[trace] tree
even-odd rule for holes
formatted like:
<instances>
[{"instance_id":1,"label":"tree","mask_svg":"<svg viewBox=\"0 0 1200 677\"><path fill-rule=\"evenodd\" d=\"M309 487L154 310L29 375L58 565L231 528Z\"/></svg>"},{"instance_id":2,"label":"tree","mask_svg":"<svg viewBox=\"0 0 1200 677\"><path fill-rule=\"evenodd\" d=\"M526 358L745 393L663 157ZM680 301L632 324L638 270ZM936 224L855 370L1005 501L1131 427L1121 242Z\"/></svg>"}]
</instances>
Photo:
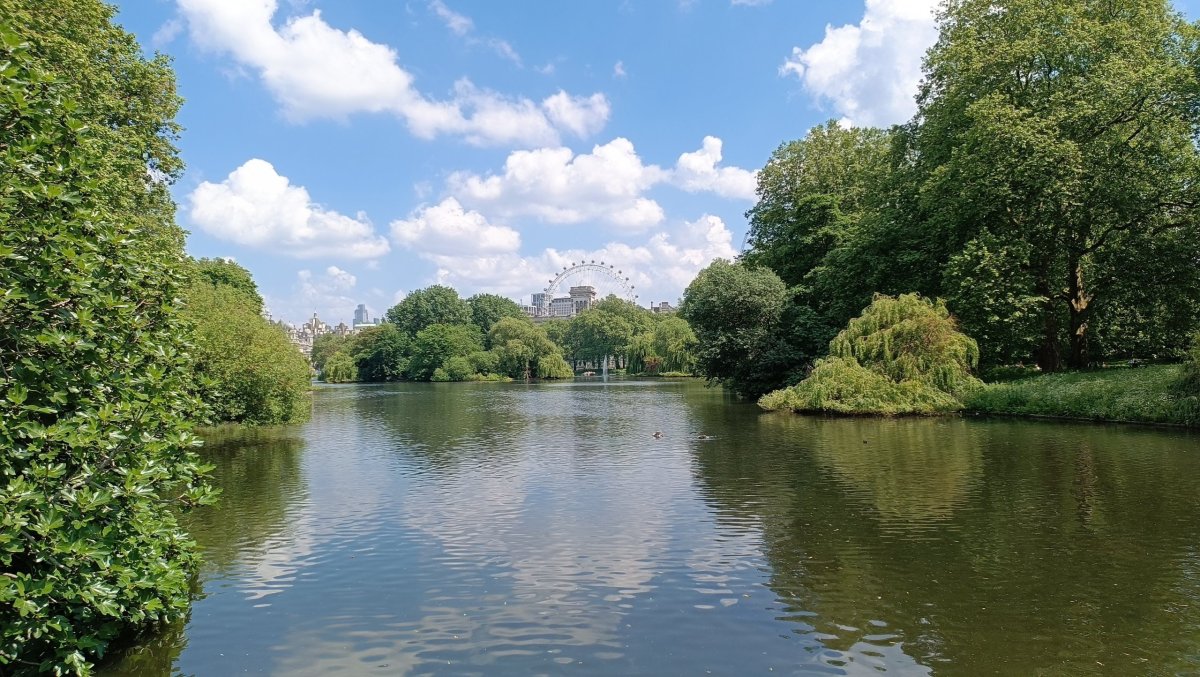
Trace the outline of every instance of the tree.
<instances>
[{"instance_id":1,"label":"tree","mask_svg":"<svg viewBox=\"0 0 1200 677\"><path fill-rule=\"evenodd\" d=\"M746 213L751 227L747 235L748 251L742 258L749 264L765 266L777 273L789 286L802 285L813 271L821 267L829 252L844 242L878 197L879 185L889 168L890 134L882 130L858 127L844 128L833 120L810 130L806 138L780 145L758 176L758 203Z\"/></svg>"},{"instance_id":2,"label":"tree","mask_svg":"<svg viewBox=\"0 0 1200 677\"><path fill-rule=\"evenodd\" d=\"M239 287L209 284L205 279L197 279L186 291L184 316L191 322L196 374L202 379L201 396L208 407L213 422L235 422L253 424L273 424L299 422L306 419L310 411L309 397L311 370L308 362L290 341L281 328L262 317L255 302Z\"/></svg>"},{"instance_id":3,"label":"tree","mask_svg":"<svg viewBox=\"0 0 1200 677\"><path fill-rule=\"evenodd\" d=\"M353 358L346 353L338 351L334 353L328 360L322 373L322 379L329 383L340 383L351 382L359 380L358 369Z\"/></svg>"},{"instance_id":4,"label":"tree","mask_svg":"<svg viewBox=\"0 0 1200 677\"><path fill-rule=\"evenodd\" d=\"M244 295L253 305L257 313L262 314L264 303L251 274L247 269L230 260L202 258L192 261L192 279L190 286L194 286L202 282L215 286L225 286L235 289Z\"/></svg>"},{"instance_id":5,"label":"tree","mask_svg":"<svg viewBox=\"0 0 1200 677\"><path fill-rule=\"evenodd\" d=\"M178 100L165 58L146 62L136 41L111 23L112 7L88 0L0 1L0 217L0 449L0 658L0 672L17 675L48 672L84 674L115 638L185 616L195 562L192 544L175 519L176 510L210 500L188 422L202 409L193 394L192 368L177 300L187 263L166 184L182 167L172 143ZM159 180L147 180L147 166Z\"/></svg>"},{"instance_id":6,"label":"tree","mask_svg":"<svg viewBox=\"0 0 1200 677\"><path fill-rule=\"evenodd\" d=\"M1038 364L1050 372L1065 364L1076 369L1088 365L1097 313L1116 310L1105 301L1120 295L1121 288L1166 286L1158 279L1179 277L1164 265L1195 267L1194 254L1151 259L1168 242L1196 252L1200 155L1194 142L1200 123L1196 61L1197 29L1171 10L1167 0L1129 0L1125 2L1078 2L1074 0L952 0L942 11L940 39L927 55L924 80L908 155L912 159L913 193L921 196L914 216L939 235L936 240L959 248L980 237L1027 245L1030 256L1008 272L1027 275L1031 282L1021 295L1036 296L1040 301ZM1139 257L1140 274L1113 275L1109 269L1114 251ZM1187 295L1194 300L1200 295L1194 288ZM1012 312L1026 312L1020 303Z\"/></svg>"},{"instance_id":7,"label":"tree","mask_svg":"<svg viewBox=\"0 0 1200 677\"><path fill-rule=\"evenodd\" d=\"M633 337L634 332L630 322L620 315L589 308L571 320L566 339L573 358L587 360L597 364L612 356L622 353Z\"/></svg>"},{"instance_id":8,"label":"tree","mask_svg":"<svg viewBox=\"0 0 1200 677\"><path fill-rule=\"evenodd\" d=\"M723 384L739 395L754 397L787 384L794 374L811 356L797 355L787 343L784 320L790 301L786 286L773 271L718 259L701 271L685 291L679 313L694 331L697 338L696 362L699 373L711 380Z\"/></svg>"},{"instance_id":9,"label":"tree","mask_svg":"<svg viewBox=\"0 0 1200 677\"><path fill-rule=\"evenodd\" d=\"M355 361L358 380L373 382L395 381L402 378L409 366L409 357L412 347L412 341L391 324L385 324L378 327L364 329L356 335L347 347L347 351Z\"/></svg>"},{"instance_id":10,"label":"tree","mask_svg":"<svg viewBox=\"0 0 1200 677\"><path fill-rule=\"evenodd\" d=\"M352 352L351 346L355 341L355 337L329 333L316 336L313 341L310 356L313 368L319 372L323 371L328 358L337 352Z\"/></svg>"},{"instance_id":11,"label":"tree","mask_svg":"<svg viewBox=\"0 0 1200 677\"><path fill-rule=\"evenodd\" d=\"M525 316L519 305L510 299L493 294L477 294L467 299L471 314L471 321L479 327L485 338L485 348L491 348L489 334L494 324L502 318L517 318Z\"/></svg>"},{"instance_id":12,"label":"tree","mask_svg":"<svg viewBox=\"0 0 1200 677\"><path fill-rule=\"evenodd\" d=\"M765 409L863 414L925 414L962 409L963 398L983 386L970 372L978 363L978 348L976 342L960 332L944 303L930 301L913 293L894 298L880 295L830 343L829 356L817 362L811 374L797 385L770 393L759 401Z\"/></svg>"},{"instance_id":13,"label":"tree","mask_svg":"<svg viewBox=\"0 0 1200 677\"><path fill-rule=\"evenodd\" d=\"M544 378L563 378L572 376L573 372L565 365L560 348L550 340L543 329L526 318L507 317L496 322L489 338L496 356L496 368L502 373L515 379Z\"/></svg>"},{"instance_id":14,"label":"tree","mask_svg":"<svg viewBox=\"0 0 1200 677\"><path fill-rule=\"evenodd\" d=\"M695 367L698 342L696 335L686 320L675 315L664 319L656 325L652 333L653 345L653 353L662 359L662 371L690 373Z\"/></svg>"},{"instance_id":15,"label":"tree","mask_svg":"<svg viewBox=\"0 0 1200 677\"><path fill-rule=\"evenodd\" d=\"M450 357L461 356L465 357L482 349L482 337L477 327L473 324L433 324L418 332L413 343L408 376L415 380L429 380L434 376L434 371L442 367Z\"/></svg>"},{"instance_id":16,"label":"tree","mask_svg":"<svg viewBox=\"0 0 1200 677\"><path fill-rule=\"evenodd\" d=\"M415 337L417 333L434 324L454 325L472 323L472 314L471 307L461 299L455 290L447 286L436 285L412 292L399 303L387 311L386 316L388 322L395 325L406 336Z\"/></svg>"}]
</instances>

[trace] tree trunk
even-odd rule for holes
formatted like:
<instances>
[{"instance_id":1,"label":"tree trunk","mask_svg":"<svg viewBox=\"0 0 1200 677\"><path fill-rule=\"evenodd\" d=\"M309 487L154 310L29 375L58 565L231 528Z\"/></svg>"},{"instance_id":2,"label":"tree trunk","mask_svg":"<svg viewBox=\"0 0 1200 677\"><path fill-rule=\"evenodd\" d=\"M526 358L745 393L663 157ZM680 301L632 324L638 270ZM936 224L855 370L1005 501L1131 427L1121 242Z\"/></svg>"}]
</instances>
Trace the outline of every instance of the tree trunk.
<instances>
[{"instance_id":1,"label":"tree trunk","mask_svg":"<svg viewBox=\"0 0 1200 677\"><path fill-rule=\"evenodd\" d=\"M1068 366L1073 369L1083 369L1089 366L1088 338L1087 334L1091 297L1086 291L1083 278L1082 261L1072 254L1069 260L1068 289L1067 293L1069 309L1070 349L1068 360Z\"/></svg>"}]
</instances>

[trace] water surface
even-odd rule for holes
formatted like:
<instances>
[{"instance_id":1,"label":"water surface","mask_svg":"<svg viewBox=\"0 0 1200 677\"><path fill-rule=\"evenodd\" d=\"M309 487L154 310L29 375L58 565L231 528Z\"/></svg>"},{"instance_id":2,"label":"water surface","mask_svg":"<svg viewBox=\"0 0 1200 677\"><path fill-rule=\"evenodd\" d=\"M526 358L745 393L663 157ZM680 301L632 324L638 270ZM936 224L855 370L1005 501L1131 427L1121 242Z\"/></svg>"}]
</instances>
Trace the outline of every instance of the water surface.
<instances>
[{"instance_id":1,"label":"water surface","mask_svg":"<svg viewBox=\"0 0 1200 677\"><path fill-rule=\"evenodd\" d=\"M695 382L592 381L551 384L409 384L319 387L310 424L288 429L222 432L204 450L224 495L220 506L198 510L186 520L206 557L190 622L129 651L105 671L112 675L678 674L961 675L1167 675L1200 673L1200 437L1162 429L953 418L900 420L828 419L762 413Z\"/></svg>"}]
</instances>

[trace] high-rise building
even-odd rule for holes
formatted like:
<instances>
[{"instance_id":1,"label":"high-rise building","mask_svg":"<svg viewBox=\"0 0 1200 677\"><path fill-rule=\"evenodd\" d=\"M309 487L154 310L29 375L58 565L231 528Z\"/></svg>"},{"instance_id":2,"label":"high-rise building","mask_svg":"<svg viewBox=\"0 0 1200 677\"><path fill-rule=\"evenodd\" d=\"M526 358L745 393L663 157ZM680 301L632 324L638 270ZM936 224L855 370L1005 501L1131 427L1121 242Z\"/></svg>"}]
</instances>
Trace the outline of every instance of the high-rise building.
<instances>
[{"instance_id":1,"label":"high-rise building","mask_svg":"<svg viewBox=\"0 0 1200 677\"><path fill-rule=\"evenodd\" d=\"M368 311L365 304L358 304L355 310L354 315L353 326L356 327L363 325L371 324Z\"/></svg>"}]
</instances>

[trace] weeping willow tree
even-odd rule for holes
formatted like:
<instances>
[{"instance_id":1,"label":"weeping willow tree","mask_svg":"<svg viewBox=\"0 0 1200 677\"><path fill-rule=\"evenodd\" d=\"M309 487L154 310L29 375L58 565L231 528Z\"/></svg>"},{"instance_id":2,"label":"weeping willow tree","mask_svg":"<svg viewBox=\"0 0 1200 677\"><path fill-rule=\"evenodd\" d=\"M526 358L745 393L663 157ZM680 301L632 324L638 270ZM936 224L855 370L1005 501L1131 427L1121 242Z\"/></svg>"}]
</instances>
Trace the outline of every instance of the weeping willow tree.
<instances>
[{"instance_id":1,"label":"weeping willow tree","mask_svg":"<svg viewBox=\"0 0 1200 677\"><path fill-rule=\"evenodd\" d=\"M859 414L928 414L962 409L962 399L983 384L970 373L978 363L979 351L976 342L958 330L957 324L942 301L931 301L914 293L895 297L877 295L870 306L831 341L829 356L817 362L809 377L793 387L769 393L758 402L764 409Z\"/></svg>"}]
</instances>

